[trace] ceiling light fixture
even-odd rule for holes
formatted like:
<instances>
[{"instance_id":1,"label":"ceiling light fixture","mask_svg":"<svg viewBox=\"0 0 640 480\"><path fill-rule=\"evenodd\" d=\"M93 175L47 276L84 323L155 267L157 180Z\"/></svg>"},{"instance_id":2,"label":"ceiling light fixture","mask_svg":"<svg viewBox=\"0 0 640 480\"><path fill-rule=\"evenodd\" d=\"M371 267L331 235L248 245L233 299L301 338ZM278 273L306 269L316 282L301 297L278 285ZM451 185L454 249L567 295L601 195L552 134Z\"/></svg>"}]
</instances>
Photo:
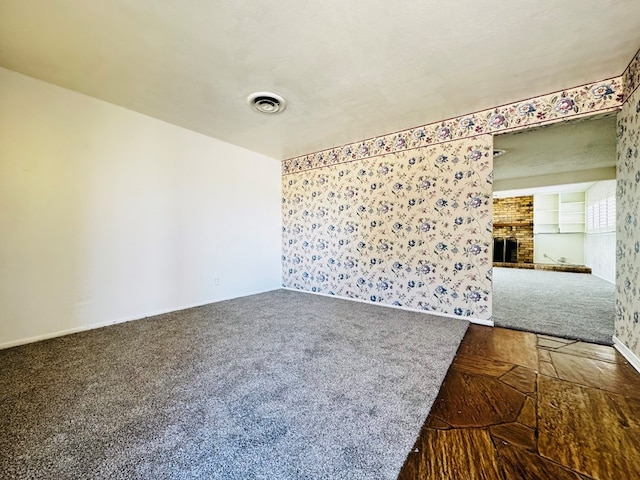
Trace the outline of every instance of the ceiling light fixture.
<instances>
[{"instance_id":1,"label":"ceiling light fixture","mask_svg":"<svg viewBox=\"0 0 640 480\"><path fill-rule=\"evenodd\" d=\"M286 107L286 100L280 95L270 92L255 92L248 96L247 101L252 108L261 113L270 114L275 114L284 111Z\"/></svg>"}]
</instances>

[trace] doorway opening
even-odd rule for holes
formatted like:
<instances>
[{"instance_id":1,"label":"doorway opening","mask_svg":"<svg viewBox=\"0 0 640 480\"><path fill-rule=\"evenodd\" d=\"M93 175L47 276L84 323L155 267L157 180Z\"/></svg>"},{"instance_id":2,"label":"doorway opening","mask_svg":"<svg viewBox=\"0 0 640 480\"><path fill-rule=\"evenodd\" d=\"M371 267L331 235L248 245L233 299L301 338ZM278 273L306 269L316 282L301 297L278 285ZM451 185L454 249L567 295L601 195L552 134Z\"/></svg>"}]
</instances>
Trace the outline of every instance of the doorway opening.
<instances>
[{"instance_id":1,"label":"doorway opening","mask_svg":"<svg viewBox=\"0 0 640 480\"><path fill-rule=\"evenodd\" d=\"M606 115L494 136L494 149L504 153L494 157L494 222L493 317L495 325L550 335L606 344L612 343L615 308L615 202L616 120L614 115Z\"/></svg>"}]
</instances>

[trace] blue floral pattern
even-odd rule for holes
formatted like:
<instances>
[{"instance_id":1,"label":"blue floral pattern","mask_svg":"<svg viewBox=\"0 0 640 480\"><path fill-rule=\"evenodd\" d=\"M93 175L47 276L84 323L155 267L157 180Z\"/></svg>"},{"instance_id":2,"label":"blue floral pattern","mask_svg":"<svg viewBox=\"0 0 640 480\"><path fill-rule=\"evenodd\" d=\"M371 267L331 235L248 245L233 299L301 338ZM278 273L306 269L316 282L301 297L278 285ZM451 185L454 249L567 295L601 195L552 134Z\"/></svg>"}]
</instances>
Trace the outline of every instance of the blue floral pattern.
<instances>
[{"instance_id":1,"label":"blue floral pattern","mask_svg":"<svg viewBox=\"0 0 640 480\"><path fill-rule=\"evenodd\" d=\"M290 159L283 161L283 173L287 174L315 168L319 168L405 150L442 143L457 139L468 138L478 135L509 131L607 112L617 111L621 107L624 96L624 86L638 83L638 71L632 71L628 69L624 75L606 80L534 98L521 101L444 121L438 122L324 151ZM636 67L640 60L637 55L634 60Z\"/></svg>"},{"instance_id":2,"label":"blue floral pattern","mask_svg":"<svg viewBox=\"0 0 640 480\"><path fill-rule=\"evenodd\" d=\"M640 358L640 216L638 208L640 201L640 90L637 80L640 75L640 64L638 53L626 73L628 92L628 96L618 116L617 171L617 212L616 311L615 336Z\"/></svg>"},{"instance_id":3,"label":"blue floral pattern","mask_svg":"<svg viewBox=\"0 0 640 480\"><path fill-rule=\"evenodd\" d=\"M283 286L308 291L485 320L491 319L491 238L493 146L492 136L484 135L428 147L404 149L408 139L421 138L421 134L399 135L388 144L396 145L397 152L283 174ZM328 159L333 151L322 156Z\"/></svg>"},{"instance_id":4,"label":"blue floral pattern","mask_svg":"<svg viewBox=\"0 0 640 480\"><path fill-rule=\"evenodd\" d=\"M640 86L640 50L638 50L623 74L623 83L625 91L625 98L630 97L635 90Z\"/></svg>"},{"instance_id":5,"label":"blue floral pattern","mask_svg":"<svg viewBox=\"0 0 640 480\"><path fill-rule=\"evenodd\" d=\"M640 357L640 223L636 207L640 202L640 54L638 50L622 76L399 132L283 161L283 286L480 319L491 319L491 273L490 254L491 228L492 138L485 134L514 130L622 109L618 119L616 336Z\"/></svg>"}]
</instances>

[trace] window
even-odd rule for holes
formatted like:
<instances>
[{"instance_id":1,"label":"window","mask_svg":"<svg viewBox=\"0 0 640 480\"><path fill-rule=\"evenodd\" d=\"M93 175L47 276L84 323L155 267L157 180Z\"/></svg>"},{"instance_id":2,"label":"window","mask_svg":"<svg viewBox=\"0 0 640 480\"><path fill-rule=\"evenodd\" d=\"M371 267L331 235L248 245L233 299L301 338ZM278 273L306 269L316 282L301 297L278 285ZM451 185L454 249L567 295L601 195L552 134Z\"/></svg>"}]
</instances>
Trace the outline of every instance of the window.
<instances>
[{"instance_id":1,"label":"window","mask_svg":"<svg viewBox=\"0 0 640 480\"><path fill-rule=\"evenodd\" d=\"M599 201L592 204L587 207L587 231L591 233L600 232L614 232L616 223L615 196L610 196L607 198Z\"/></svg>"}]
</instances>

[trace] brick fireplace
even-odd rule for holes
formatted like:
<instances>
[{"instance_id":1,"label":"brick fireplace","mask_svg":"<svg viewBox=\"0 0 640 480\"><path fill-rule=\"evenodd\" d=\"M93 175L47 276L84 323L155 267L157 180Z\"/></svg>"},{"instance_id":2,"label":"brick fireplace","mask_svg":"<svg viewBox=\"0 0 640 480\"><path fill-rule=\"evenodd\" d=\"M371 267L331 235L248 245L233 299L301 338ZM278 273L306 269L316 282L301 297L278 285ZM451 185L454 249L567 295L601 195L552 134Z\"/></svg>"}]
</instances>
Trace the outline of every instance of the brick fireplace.
<instances>
[{"instance_id":1,"label":"brick fireplace","mask_svg":"<svg viewBox=\"0 0 640 480\"><path fill-rule=\"evenodd\" d=\"M494 214L493 221L493 238L511 239L515 238L517 241L517 263L533 263L534 256L533 245L533 196L524 196L520 197L500 198L494 198L493 203Z\"/></svg>"}]
</instances>

